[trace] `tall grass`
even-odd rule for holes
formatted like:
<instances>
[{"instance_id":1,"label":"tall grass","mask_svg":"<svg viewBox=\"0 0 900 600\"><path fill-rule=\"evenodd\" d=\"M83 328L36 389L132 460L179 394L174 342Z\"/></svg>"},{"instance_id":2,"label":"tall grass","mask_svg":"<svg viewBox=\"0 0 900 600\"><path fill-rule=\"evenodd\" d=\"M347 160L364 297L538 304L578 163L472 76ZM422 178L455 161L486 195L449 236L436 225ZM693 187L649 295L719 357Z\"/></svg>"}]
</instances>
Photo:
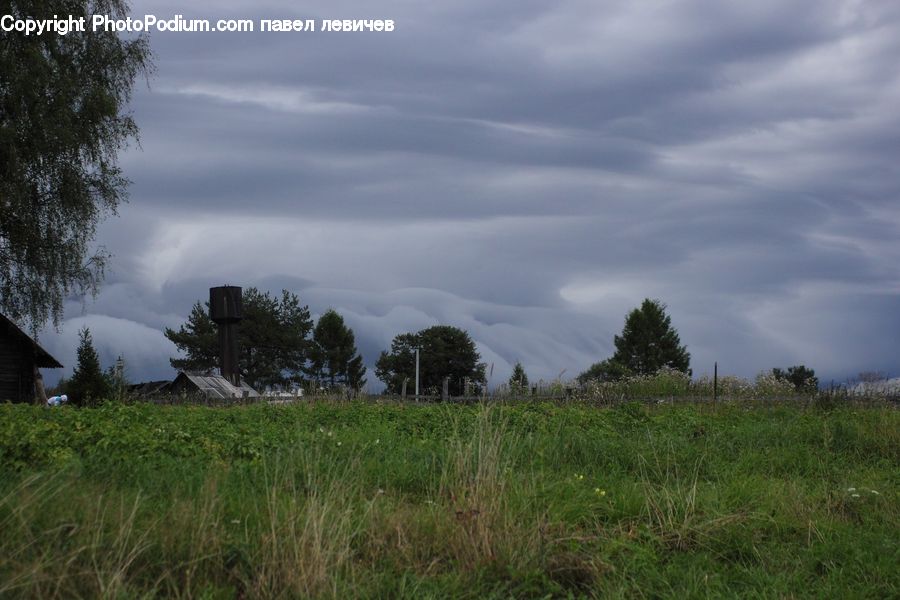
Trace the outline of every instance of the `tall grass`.
<instances>
[{"instance_id":1,"label":"tall grass","mask_svg":"<svg viewBox=\"0 0 900 600\"><path fill-rule=\"evenodd\" d=\"M824 413L785 405L767 411L730 405L716 407L624 405L610 409L551 404L460 407L317 403L305 406L212 408L143 406L49 411L26 407L0 407L0 598L225 598L697 596L890 597L900 593L896 541L900 526L895 467L900 459L900 419L895 409L836 409Z\"/></svg>"}]
</instances>

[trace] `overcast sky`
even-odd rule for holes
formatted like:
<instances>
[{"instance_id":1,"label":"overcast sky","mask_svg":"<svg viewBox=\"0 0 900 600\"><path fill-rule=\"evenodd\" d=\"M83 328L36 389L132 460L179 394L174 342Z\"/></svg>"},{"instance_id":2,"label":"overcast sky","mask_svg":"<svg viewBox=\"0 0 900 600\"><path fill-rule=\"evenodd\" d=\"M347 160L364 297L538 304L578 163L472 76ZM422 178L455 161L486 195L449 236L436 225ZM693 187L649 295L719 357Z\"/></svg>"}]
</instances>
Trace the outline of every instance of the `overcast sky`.
<instances>
[{"instance_id":1,"label":"overcast sky","mask_svg":"<svg viewBox=\"0 0 900 600\"><path fill-rule=\"evenodd\" d=\"M120 156L131 185L130 202L102 226L96 240L115 255L103 290L95 300L70 302L61 332L45 331L40 342L72 371L79 327L89 325L105 366L124 354L132 381L173 377L167 359L177 353L161 331L183 323L194 301L207 298L210 284L295 290L316 316L333 306L349 321L369 368L395 335L441 323L468 329L499 384L519 359L532 380L571 377L610 354L627 312L647 297L662 299L691 355L694 375L719 371L749 377L766 368L805 363L827 381L873 369L900 375L900 5L896 0L757 0L753 2L630 0L267 2L133 2L132 15L197 18L393 18L393 33L153 33L151 39L157 70L148 85L140 82L132 104L142 142Z\"/></svg>"}]
</instances>

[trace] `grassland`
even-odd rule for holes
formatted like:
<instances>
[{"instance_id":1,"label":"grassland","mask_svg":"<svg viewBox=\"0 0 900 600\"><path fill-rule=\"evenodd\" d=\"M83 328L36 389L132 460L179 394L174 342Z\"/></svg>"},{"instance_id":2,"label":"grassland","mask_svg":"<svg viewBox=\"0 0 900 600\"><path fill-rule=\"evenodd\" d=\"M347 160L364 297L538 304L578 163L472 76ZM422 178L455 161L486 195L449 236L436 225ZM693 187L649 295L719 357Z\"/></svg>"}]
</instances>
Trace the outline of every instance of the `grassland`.
<instances>
[{"instance_id":1,"label":"grassland","mask_svg":"<svg viewBox=\"0 0 900 600\"><path fill-rule=\"evenodd\" d=\"M0 405L0 597L52 598L487 597L780 597L900 598L900 503L900 413L892 408L837 407L829 410L789 406L633 404L600 409L583 403L459 406L359 402L223 408L111 404L93 410Z\"/></svg>"}]
</instances>

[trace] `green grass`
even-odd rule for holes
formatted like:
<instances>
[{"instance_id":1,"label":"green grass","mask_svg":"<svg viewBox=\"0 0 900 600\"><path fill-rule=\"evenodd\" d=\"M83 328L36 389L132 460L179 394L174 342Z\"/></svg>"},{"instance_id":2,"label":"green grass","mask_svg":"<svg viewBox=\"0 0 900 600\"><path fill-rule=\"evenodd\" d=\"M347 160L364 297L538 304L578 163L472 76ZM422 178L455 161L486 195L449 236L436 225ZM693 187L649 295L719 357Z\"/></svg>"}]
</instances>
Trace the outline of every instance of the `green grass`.
<instances>
[{"instance_id":1,"label":"green grass","mask_svg":"<svg viewBox=\"0 0 900 600\"><path fill-rule=\"evenodd\" d=\"M900 412L891 408L837 408L825 411L781 405L769 407L625 404L614 408L543 404L460 406L322 402L313 404L224 408L109 405L93 410L0 405L0 597L218 598L277 597L800 597L883 598L900 596L900 504Z\"/></svg>"}]
</instances>

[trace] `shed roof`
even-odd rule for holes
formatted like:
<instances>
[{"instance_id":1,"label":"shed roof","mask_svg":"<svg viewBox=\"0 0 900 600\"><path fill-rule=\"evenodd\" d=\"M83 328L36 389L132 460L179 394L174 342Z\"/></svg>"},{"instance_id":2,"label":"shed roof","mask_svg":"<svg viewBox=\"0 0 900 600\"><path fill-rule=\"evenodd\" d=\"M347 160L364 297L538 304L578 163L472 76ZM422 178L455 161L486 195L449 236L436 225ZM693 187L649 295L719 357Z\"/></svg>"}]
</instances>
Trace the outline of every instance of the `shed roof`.
<instances>
[{"instance_id":1,"label":"shed roof","mask_svg":"<svg viewBox=\"0 0 900 600\"><path fill-rule=\"evenodd\" d=\"M219 375L199 375L180 372L171 386L175 387L179 379L185 378L207 397L224 399L228 398L257 397L259 396L258 392L242 381L240 387L235 386L225 378Z\"/></svg>"},{"instance_id":2,"label":"shed roof","mask_svg":"<svg viewBox=\"0 0 900 600\"><path fill-rule=\"evenodd\" d=\"M154 381L144 382L128 385L128 391L137 395L145 396L163 393L167 392L172 382L168 380L158 380Z\"/></svg>"},{"instance_id":3,"label":"shed roof","mask_svg":"<svg viewBox=\"0 0 900 600\"><path fill-rule=\"evenodd\" d=\"M27 334L23 331L12 321L0 313L0 333L4 333L8 337L19 341L25 347L31 349L37 367L42 368L62 368L62 365Z\"/></svg>"}]
</instances>

